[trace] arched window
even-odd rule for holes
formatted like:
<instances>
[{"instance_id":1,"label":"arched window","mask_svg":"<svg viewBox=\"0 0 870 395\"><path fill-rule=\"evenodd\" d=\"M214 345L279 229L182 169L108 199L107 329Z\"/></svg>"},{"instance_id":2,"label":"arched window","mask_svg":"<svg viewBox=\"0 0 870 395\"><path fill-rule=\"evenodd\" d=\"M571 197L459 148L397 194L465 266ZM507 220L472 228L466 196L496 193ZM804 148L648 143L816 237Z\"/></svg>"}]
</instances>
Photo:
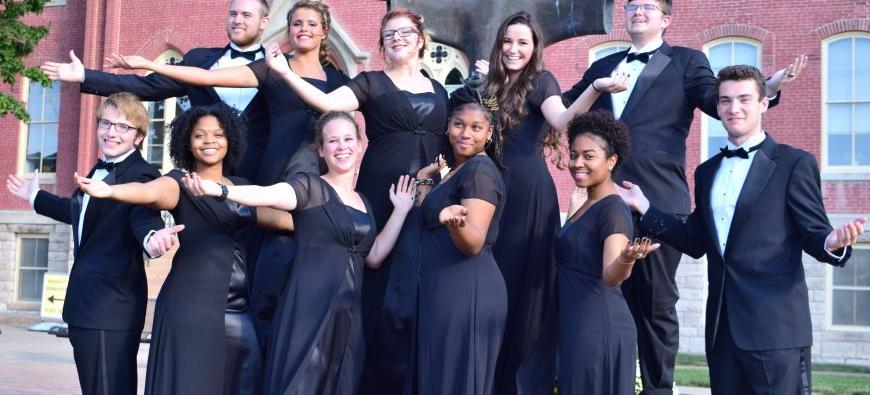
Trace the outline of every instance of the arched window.
<instances>
[{"instance_id":1,"label":"arched window","mask_svg":"<svg viewBox=\"0 0 870 395\"><path fill-rule=\"evenodd\" d=\"M724 67L741 64L759 67L761 55L761 45L756 41L743 38L729 37L709 42L703 47L715 76ZM703 115L701 130L701 157L702 161L711 157L717 153L719 149L727 144L727 133L720 121L707 115Z\"/></svg>"},{"instance_id":2,"label":"arched window","mask_svg":"<svg viewBox=\"0 0 870 395\"><path fill-rule=\"evenodd\" d=\"M853 32L832 37L823 43L823 89L822 155L824 167L848 171L853 170L866 172L870 162L870 88L870 34Z\"/></svg>"},{"instance_id":3,"label":"arched window","mask_svg":"<svg viewBox=\"0 0 870 395\"><path fill-rule=\"evenodd\" d=\"M630 48L631 43L623 41L612 41L594 47L589 50L589 57L588 57L590 65L597 60L617 52L624 51Z\"/></svg>"},{"instance_id":4,"label":"arched window","mask_svg":"<svg viewBox=\"0 0 870 395\"><path fill-rule=\"evenodd\" d=\"M144 143L142 153L144 158L159 169L164 174L173 168L169 155L169 126L176 115L189 108L189 102L186 96L180 98L169 98L163 101L145 102L150 120L147 135ZM154 61L170 64L180 63L182 56L177 51L167 50L157 57Z\"/></svg>"},{"instance_id":5,"label":"arched window","mask_svg":"<svg viewBox=\"0 0 870 395\"><path fill-rule=\"evenodd\" d=\"M430 78L438 81L445 86L448 93L462 86L463 81L468 74L468 67L464 56L459 50L438 42L431 42L423 58L422 67L422 72Z\"/></svg>"}]
</instances>

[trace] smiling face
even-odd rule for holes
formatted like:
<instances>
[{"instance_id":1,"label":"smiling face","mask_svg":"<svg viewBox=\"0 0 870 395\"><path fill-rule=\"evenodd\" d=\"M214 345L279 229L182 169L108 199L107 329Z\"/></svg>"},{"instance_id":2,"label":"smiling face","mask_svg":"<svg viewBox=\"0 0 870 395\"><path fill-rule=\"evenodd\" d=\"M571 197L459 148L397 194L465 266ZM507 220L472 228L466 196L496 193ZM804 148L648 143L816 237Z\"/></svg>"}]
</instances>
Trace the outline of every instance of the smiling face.
<instances>
[{"instance_id":1,"label":"smiling face","mask_svg":"<svg viewBox=\"0 0 870 395\"><path fill-rule=\"evenodd\" d=\"M652 0L637 0L627 2L632 6L637 6L636 10L632 12L625 11L625 18L626 30L631 37L633 41L647 42L651 40L662 38L665 30L669 25L671 21L671 16L663 13L659 2ZM654 9L651 11L646 11L650 7Z\"/></svg>"},{"instance_id":2,"label":"smiling face","mask_svg":"<svg viewBox=\"0 0 870 395\"><path fill-rule=\"evenodd\" d=\"M288 33L290 44L296 51L303 52L308 52L312 50L318 50L327 33L322 16L317 10L309 8L298 8L290 17L288 25Z\"/></svg>"},{"instance_id":3,"label":"smiling face","mask_svg":"<svg viewBox=\"0 0 870 395\"><path fill-rule=\"evenodd\" d=\"M574 138L569 148L570 157L568 168L573 180L578 187L588 187L600 184L603 182L611 182L611 169L616 165L617 157L615 154L608 157L606 153L606 143L601 137L588 133L583 133Z\"/></svg>"},{"instance_id":4,"label":"smiling face","mask_svg":"<svg viewBox=\"0 0 870 395\"><path fill-rule=\"evenodd\" d=\"M391 19L385 23L381 30L385 60L389 63L399 61L405 61L419 56L420 51L424 44L422 34L417 28L410 18L403 16L399 16ZM389 37L385 37L385 32L392 33ZM401 34L407 34L404 38Z\"/></svg>"},{"instance_id":5,"label":"smiling face","mask_svg":"<svg viewBox=\"0 0 870 395\"><path fill-rule=\"evenodd\" d=\"M501 46L501 60L510 75L516 74L523 70L529 63L533 55L535 47L532 30L527 25L518 23L508 26L505 31Z\"/></svg>"},{"instance_id":6,"label":"smiling face","mask_svg":"<svg viewBox=\"0 0 870 395\"><path fill-rule=\"evenodd\" d=\"M326 164L328 171L343 174L355 170L358 158L362 150L362 144L355 125L346 119L338 118L330 121L323 126L322 133L323 140L319 148L319 154Z\"/></svg>"},{"instance_id":7,"label":"smiling face","mask_svg":"<svg viewBox=\"0 0 870 395\"><path fill-rule=\"evenodd\" d=\"M145 136L138 129L144 126L135 124L119 111L115 106L107 105L102 111L101 120L107 121L113 124L107 128L98 126L96 135L98 147L104 159L109 160L113 159L125 154L141 143ZM119 129L124 128L115 125L126 125L132 127L122 133Z\"/></svg>"},{"instance_id":8,"label":"smiling face","mask_svg":"<svg viewBox=\"0 0 870 395\"><path fill-rule=\"evenodd\" d=\"M448 137L450 145L452 146L454 159L457 163L461 163L473 156L478 154L484 151L488 140L492 139L493 128L488 115L479 109L466 105L451 116L448 126Z\"/></svg>"},{"instance_id":9,"label":"smiling face","mask_svg":"<svg viewBox=\"0 0 870 395\"><path fill-rule=\"evenodd\" d=\"M245 48L258 42L261 34L268 24L269 20L268 15L263 15L263 9L259 1L251 0L234 0L231 4L227 16L227 34L230 41L241 48Z\"/></svg>"},{"instance_id":10,"label":"smiling face","mask_svg":"<svg viewBox=\"0 0 870 395\"><path fill-rule=\"evenodd\" d=\"M205 115L197 120L190 135L190 148L196 163L211 166L222 162L226 155L228 142L226 135L217 118L211 115Z\"/></svg>"},{"instance_id":11,"label":"smiling face","mask_svg":"<svg viewBox=\"0 0 870 395\"><path fill-rule=\"evenodd\" d=\"M754 80L749 79L745 80L728 80L720 82L717 111L722 123L728 134L728 139L733 143L738 146L756 134L761 132L761 114L767 111L769 101L767 97L759 98L758 85Z\"/></svg>"}]
</instances>

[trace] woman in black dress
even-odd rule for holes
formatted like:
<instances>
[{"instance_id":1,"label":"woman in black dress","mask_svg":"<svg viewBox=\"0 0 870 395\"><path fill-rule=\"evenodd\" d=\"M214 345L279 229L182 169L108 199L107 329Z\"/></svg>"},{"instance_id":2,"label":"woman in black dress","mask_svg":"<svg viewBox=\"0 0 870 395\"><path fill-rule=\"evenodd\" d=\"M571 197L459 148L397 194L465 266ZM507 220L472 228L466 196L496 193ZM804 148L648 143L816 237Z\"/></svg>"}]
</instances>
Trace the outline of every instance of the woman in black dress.
<instances>
[{"instance_id":1,"label":"woman in black dress","mask_svg":"<svg viewBox=\"0 0 870 395\"><path fill-rule=\"evenodd\" d=\"M251 206L270 206L277 209L292 211L299 245L293 264L291 274L275 315L266 360L265 394L355 394L361 372L364 355L361 315L361 290L363 261L368 267L377 268L392 249L407 214L413 205L414 187L413 179L405 175L398 177L398 183L387 188L389 197L395 209L378 235L370 204L364 196L353 189L356 166L363 149L359 129L351 115L343 112L330 112L323 115L315 128L315 142L328 171L320 177L305 173L297 173L284 182L265 187L255 186L227 186L193 176L187 186L196 195L224 196L229 200Z\"/></svg>"},{"instance_id":2,"label":"woman in black dress","mask_svg":"<svg viewBox=\"0 0 870 395\"><path fill-rule=\"evenodd\" d=\"M648 240L629 242L633 234L633 224L630 211L617 193L612 175L629 151L629 134L626 126L606 112L595 111L578 116L569 125L569 171L577 186L587 189L588 198L566 223L556 237L556 259L558 271L560 334L558 383L560 394L634 394L636 357L636 328L620 288L620 283L630 276L633 263L658 248L658 244L650 244Z\"/></svg>"},{"instance_id":3,"label":"woman in black dress","mask_svg":"<svg viewBox=\"0 0 870 395\"><path fill-rule=\"evenodd\" d=\"M149 354L145 388L145 394L258 394L262 392L261 356L252 322L247 310L247 289L242 245L243 235L255 222L276 229L292 230L292 220L288 214L273 210L261 209L255 213L247 207L216 199L196 199L181 187L184 172L173 170L152 182L109 185L104 182L76 176L79 187L92 197L109 198L130 203L147 205L156 210L170 210L176 222L184 225L184 230L179 234L180 246L173 258L171 269L157 299ZM243 179L226 176L243 150L243 124L239 122L237 112L226 105L195 107L177 117L172 124L170 154L176 167L188 171L196 171L200 176L227 184L246 183Z\"/></svg>"},{"instance_id":4,"label":"woman in black dress","mask_svg":"<svg viewBox=\"0 0 870 395\"><path fill-rule=\"evenodd\" d=\"M504 339L496 373L495 394L516 394L516 374L521 363L527 357L543 330L544 322L553 297L554 266L552 262L552 243L560 223L558 202L555 186L544 158L544 149L548 148L555 164L561 161L560 140L568 122L575 114L587 111L601 92L625 90L628 78L621 76L596 80L568 109L563 105L560 88L554 76L543 68L543 44L540 28L527 12L518 12L505 20L501 25L489 59L485 89L498 99L504 139L504 177L507 197L498 240L494 248L494 254L506 282L508 295L508 313Z\"/></svg>"},{"instance_id":5,"label":"woman in black dress","mask_svg":"<svg viewBox=\"0 0 870 395\"><path fill-rule=\"evenodd\" d=\"M416 368L417 392L421 394L490 394L493 390L493 374L504 327L507 304L504 282L492 254L492 246L496 239L505 196L504 187L499 169L500 139L494 115L496 100L464 86L453 93L450 99L451 113L448 124L449 147L444 154L452 170L434 187L423 186L437 174L438 165L429 165L418 173L423 181L418 199L422 199L420 210L422 232L419 255L420 274L418 339Z\"/></svg>"},{"instance_id":6,"label":"woman in black dress","mask_svg":"<svg viewBox=\"0 0 870 395\"><path fill-rule=\"evenodd\" d=\"M281 77L272 71L262 59L243 66L211 70L152 62L137 56L115 57L115 66L147 69L190 84L226 87L258 88L268 106L270 125L265 151L255 183L259 185L270 185L284 180L285 176L297 172L308 172L318 175L318 159L313 147L313 127L319 114L303 102ZM326 37L331 30L329 6L318 0L300 0L293 5L287 15L289 44L293 51L292 55L281 53L282 62L301 76L308 83L320 91L329 92L345 84L349 79L344 73L328 66L328 50ZM292 234L256 229L251 237L249 255L252 271L252 286L256 288L252 302L256 314L255 319L262 347L268 340L268 326L289 272L295 246Z\"/></svg>"},{"instance_id":7,"label":"woman in black dress","mask_svg":"<svg viewBox=\"0 0 870 395\"><path fill-rule=\"evenodd\" d=\"M447 116L447 94L441 84L423 75L420 70L420 60L424 54L428 41L422 16L412 10L397 8L391 10L382 18L379 43L386 65L383 71L362 72L346 85L326 94L311 85L283 62L278 61L280 53L276 45L269 46L266 56L275 74L280 74L305 102L318 111L361 111L365 119L368 146L359 170L357 189L370 199L376 223L381 228L391 212L387 192L389 184L401 175L415 175L419 169L434 161L442 144ZM384 395L401 393L410 352L416 290L417 268L404 266L411 262L397 262L403 267L394 267L388 259L380 271L366 270L363 294L364 325L368 354L360 393Z\"/></svg>"}]
</instances>

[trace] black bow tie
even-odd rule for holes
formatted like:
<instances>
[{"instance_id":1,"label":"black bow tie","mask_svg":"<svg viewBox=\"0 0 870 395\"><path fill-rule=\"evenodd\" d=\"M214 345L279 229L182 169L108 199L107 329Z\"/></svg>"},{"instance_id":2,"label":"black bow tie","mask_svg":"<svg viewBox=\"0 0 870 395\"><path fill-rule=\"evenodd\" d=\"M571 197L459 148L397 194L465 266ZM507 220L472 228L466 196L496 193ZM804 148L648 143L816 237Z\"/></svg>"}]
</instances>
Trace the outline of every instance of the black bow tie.
<instances>
[{"instance_id":1,"label":"black bow tie","mask_svg":"<svg viewBox=\"0 0 870 395\"><path fill-rule=\"evenodd\" d=\"M96 165L95 168L96 170L103 169L108 170L106 171L110 172L115 168L116 164L117 163L105 161L101 159L100 159Z\"/></svg>"},{"instance_id":2,"label":"black bow tie","mask_svg":"<svg viewBox=\"0 0 870 395\"><path fill-rule=\"evenodd\" d=\"M658 49L652 51L640 53L630 53L627 55L626 62L630 63L637 60L645 64L648 62L652 54L654 54Z\"/></svg>"},{"instance_id":3,"label":"black bow tie","mask_svg":"<svg viewBox=\"0 0 870 395\"><path fill-rule=\"evenodd\" d=\"M748 159L749 157L749 153L759 149L761 143L752 147L747 150L741 147L737 149L732 150L725 147L720 148L720 151L723 155L726 158L739 157L737 158Z\"/></svg>"},{"instance_id":4,"label":"black bow tie","mask_svg":"<svg viewBox=\"0 0 870 395\"><path fill-rule=\"evenodd\" d=\"M238 57L243 57L253 62L256 58L257 54L264 50L262 47L255 50L249 51L240 51L230 46L230 52L231 50L230 56L232 60Z\"/></svg>"}]
</instances>

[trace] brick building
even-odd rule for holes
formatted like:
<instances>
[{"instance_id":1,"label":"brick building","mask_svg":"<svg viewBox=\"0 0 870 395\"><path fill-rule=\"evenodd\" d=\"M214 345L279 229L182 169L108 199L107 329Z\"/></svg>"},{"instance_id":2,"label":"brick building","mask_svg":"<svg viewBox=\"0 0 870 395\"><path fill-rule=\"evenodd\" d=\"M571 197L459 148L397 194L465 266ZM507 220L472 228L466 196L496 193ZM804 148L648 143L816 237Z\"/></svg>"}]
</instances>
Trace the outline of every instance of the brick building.
<instances>
[{"instance_id":1,"label":"brick building","mask_svg":"<svg viewBox=\"0 0 870 395\"><path fill-rule=\"evenodd\" d=\"M786 90L780 105L765 115L765 128L779 141L805 149L816 156L821 166L825 203L833 225L870 211L870 0L830 0L820 7L818 2L803 0L786 3L726 0L713 3L690 0L675 4L673 22L665 37L670 44L704 49L716 70L732 63L756 64L767 74L787 65L797 54L808 53L810 61L802 76ZM101 68L103 57L112 53L135 54L171 62L193 47L226 45L224 26L227 1L192 2L181 0L123 2L115 0L53 0L41 15L29 18L29 23L50 24L50 32L26 63L35 66L47 60L66 61L68 50L74 50L88 68ZM78 94L78 84L57 84L49 90L20 79L14 86L1 88L26 101L33 120L27 125L8 116L0 119L0 138L7 143L0 147L0 173L23 175L41 168L43 188L65 196L73 191L72 171L87 172L97 156L93 133L99 97ZM814 329L814 358L819 361L870 365L870 238L865 236L856 248L848 268L836 271L807 257L805 261ZM0 312L38 309L42 275L47 272L66 272L72 260L70 228L39 216L8 193L0 193ZM333 10L332 57L351 77L360 71L381 69L384 65L377 48L378 24L387 4L378 0L326 0ZM578 80L591 60L628 46L620 0L614 11L611 33L577 38L552 45L545 50L546 64L565 90ZM682 352L703 352L703 317L707 286L704 260L684 259L678 274L682 297L679 306ZM161 130L184 104L173 99L149 105L153 119L144 153L147 159L166 171L171 167ZM698 113L688 140L688 179L697 164L724 144L724 128ZM433 43L423 67L428 74L450 86L467 74L466 61L452 49ZM272 0L272 21L263 42L285 42L286 14L293 0ZM564 211L572 185L567 172L553 170ZM165 261L148 263L154 296L169 265Z\"/></svg>"}]
</instances>

